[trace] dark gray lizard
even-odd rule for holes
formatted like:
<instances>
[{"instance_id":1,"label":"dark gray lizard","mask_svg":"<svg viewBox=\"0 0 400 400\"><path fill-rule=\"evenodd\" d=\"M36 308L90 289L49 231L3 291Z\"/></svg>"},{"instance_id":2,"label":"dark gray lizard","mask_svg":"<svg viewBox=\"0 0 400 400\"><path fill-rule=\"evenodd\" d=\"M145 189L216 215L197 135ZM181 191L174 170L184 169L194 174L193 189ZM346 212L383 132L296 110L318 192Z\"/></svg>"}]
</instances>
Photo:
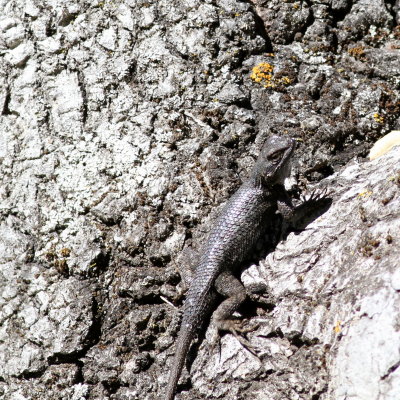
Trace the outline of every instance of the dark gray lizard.
<instances>
[{"instance_id":1,"label":"dark gray lizard","mask_svg":"<svg viewBox=\"0 0 400 400\"><path fill-rule=\"evenodd\" d=\"M175 355L171 368L168 384L164 398L168 400L174 400L177 385L191 342L199 327L207 316L213 297L216 292L226 297L213 314L213 321L218 329L229 331L238 336L238 332L244 332L236 322L230 318L232 314L246 298L246 291L242 284L233 274L234 269L246 256L253 247L262 234L265 223L277 213L281 213L284 218L292 217L295 211L283 186L284 179L290 174L291 162L295 147L295 140L287 137L271 136L265 143L248 179L244 182L226 204L211 230L207 241L205 245L184 303L182 320L176 344Z\"/></svg>"}]
</instances>

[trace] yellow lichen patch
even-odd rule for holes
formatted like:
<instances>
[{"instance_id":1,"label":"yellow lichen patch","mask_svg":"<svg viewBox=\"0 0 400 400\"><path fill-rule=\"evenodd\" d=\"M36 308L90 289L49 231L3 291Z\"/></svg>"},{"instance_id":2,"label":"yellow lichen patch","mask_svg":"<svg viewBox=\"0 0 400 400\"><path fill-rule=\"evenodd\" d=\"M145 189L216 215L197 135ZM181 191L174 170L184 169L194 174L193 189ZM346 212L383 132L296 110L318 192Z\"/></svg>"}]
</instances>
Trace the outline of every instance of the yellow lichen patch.
<instances>
[{"instance_id":1,"label":"yellow lichen patch","mask_svg":"<svg viewBox=\"0 0 400 400\"><path fill-rule=\"evenodd\" d=\"M364 54L364 47L360 46L358 47L354 47L348 50L348 53L352 56L356 58L359 58L363 56Z\"/></svg>"},{"instance_id":2,"label":"yellow lichen patch","mask_svg":"<svg viewBox=\"0 0 400 400\"><path fill-rule=\"evenodd\" d=\"M273 88L284 85L284 86L288 85L293 82L289 77L285 76L276 79L273 75L274 70L274 66L268 63L264 62L253 67L250 77L254 82L261 84L266 88Z\"/></svg>"},{"instance_id":3,"label":"yellow lichen patch","mask_svg":"<svg viewBox=\"0 0 400 400\"><path fill-rule=\"evenodd\" d=\"M365 191L359 193L358 196L361 197L370 197L368 196L372 195L373 192L369 190L365 190Z\"/></svg>"},{"instance_id":4,"label":"yellow lichen patch","mask_svg":"<svg viewBox=\"0 0 400 400\"><path fill-rule=\"evenodd\" d=\"M271 88L269 87L274 88L276 86L274 82L271 81L272 76L264 85L265 88Z\"/></svg>"},{"instance_id":5,"label":"yellow lichen patch","mask_svg":"<svg viewBox=\"0 0 400 400\"><path fill-rule=\"evenodd\" d=\"M398 131L392 131L388 134L383 137L376 142L371 149L369 155L369 160L373 160L381 156L391 150L394 146L399 145L400 145L400 131L396 130Z\"/></svg>"},{"instance_id":6,"label":"yellow lichen patch","mask_svg":"<svg viewBox=\"0 0 400 400\"><path fill-rule=\"evenodd\" d=\"M385 120L384 116L383 116L378 113L374 113L373 116L373 117L375 121L375 122L383 124Z\"/></svg>"},{"instance_id":7,"label":"yellow lichen patch","mask_svg":"<svg viewBox=\"0 0 400 400\"><path fill-rule=\"evenodd\" d=\"M271 64L267 63L261 63L254 67L253 66L252 72L250 76L251 79L258 83L265 81L270 81L272 77L272 73L274 69L274 68Z\"/></svg>"},{"instance_id":8,"label":"yellow lichen patch","mask_svg":"<svg viewBox=\"0 0 400 400\"><path fill-rule=\"evenodd\" d=\"M282 83L289 85L292 81L289 77L285 76L281 78Z\"/></svg>"},{"instance_id":9,"label":"yellow lichen patch","mask_svg":"<svg viewBox=\"0 0 400 400\"><path fill-rule=\"evenodd\" d=\"M62 248L60 251L61 256L64 257L69 257L71 252L71 249L67 248Z\"/></svg>"},{"instance_id":10,"label":"yellow lichen patch","mask_svg":"<svg viewBox=\"0 0 400 400\"><path fill-rule=\"evenodd\" d=\"M336 322L334 328L335 333L337 334L341 332L342 328L342 323L340 320Z\"/></svg>"}]
</instances>

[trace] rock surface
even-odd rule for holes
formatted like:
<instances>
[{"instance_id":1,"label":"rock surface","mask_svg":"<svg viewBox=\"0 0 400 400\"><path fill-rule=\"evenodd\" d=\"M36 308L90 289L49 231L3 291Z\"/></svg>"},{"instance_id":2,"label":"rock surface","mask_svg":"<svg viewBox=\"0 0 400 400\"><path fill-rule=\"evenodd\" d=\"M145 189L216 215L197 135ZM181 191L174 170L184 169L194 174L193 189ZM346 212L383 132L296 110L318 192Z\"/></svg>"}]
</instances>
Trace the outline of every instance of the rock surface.
<instances>
[{"instance_id":1,"label":"rock surface","mask_svg":"<svg viewBox=\"0 0 400 400\"><path fill-rule=\"evenodd\" d=\"M260 360L245 351L231 335L222 336L221 353L210 345L212 326L200 337L181 380L177 399L220 399L383 400L400 398L400 327L397 314L400 306L400 195L399 146L370 163L363 160L373 143L391 130L400 129L400 2L355 0L293 1L131 1L58 1L14 0L0 3L0 396L6 400L43 399L104 400L162 399L177 328L176 311L169 303L180 307L183 301L185 268L196 261L196 254L219 207L240 184L266 137L272 133L290 135L299 141L292 181L293 194L327 186L332 195L332 206L300 232L290 234L267 254L258 248L242 277L246 284L265 282L269 288L267 298L242 309L244 317L260 327L248 336L260 350Z\"/></svg>"}]
</instances>

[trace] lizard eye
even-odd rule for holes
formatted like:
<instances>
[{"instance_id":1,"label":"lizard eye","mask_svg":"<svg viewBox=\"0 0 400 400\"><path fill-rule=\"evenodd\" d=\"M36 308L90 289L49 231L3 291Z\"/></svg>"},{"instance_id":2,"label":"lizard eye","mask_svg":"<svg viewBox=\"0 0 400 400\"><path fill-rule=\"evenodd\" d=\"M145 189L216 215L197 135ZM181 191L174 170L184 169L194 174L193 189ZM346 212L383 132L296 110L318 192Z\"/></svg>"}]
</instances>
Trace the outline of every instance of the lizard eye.
<instances>
[{"instance_id":1,"label":"lizard eye","mask_svg":"<svg viewBox=\"0 0 400 400\"><path fill-rule=\"evenodd\" d=\"M275 162L279 160L282 156L285 150L280 150L276 151L270 155L269 155L268 159L271 161Z\"/></svg>"}]
</instances>

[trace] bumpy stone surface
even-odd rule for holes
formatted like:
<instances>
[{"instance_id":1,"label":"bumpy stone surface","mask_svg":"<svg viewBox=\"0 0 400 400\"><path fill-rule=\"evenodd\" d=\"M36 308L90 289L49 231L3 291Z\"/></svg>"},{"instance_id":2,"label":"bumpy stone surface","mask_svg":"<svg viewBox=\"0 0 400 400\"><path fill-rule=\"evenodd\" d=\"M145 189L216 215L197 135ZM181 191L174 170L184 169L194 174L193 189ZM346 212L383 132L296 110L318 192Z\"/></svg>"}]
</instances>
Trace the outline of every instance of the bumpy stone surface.
<instances>
[{"instance_id":1,"label":"bumpy stone surface","mask_svg":"<svg viewBox=\"0 0 400 400\"><path fill-rule=\"evenodd\" d=\"M316 182L333 190L333 206L300 235L291 234L267 256L261 248L254 255L254 264L243 277L249 282L268 280L269 294L265 305L242 309L244 315L260 321L260 328L250 337L261 349L261 362L246 353L230 335L223 336L221 357L210 346L206 336L191 361L191 375L183 373L180 399L210 398L303 399L399 399L399 390L398 265L399 221L398 150L367 164L361 161L377 138L400 127L400 14L398 1L335 0L313 1L131 1L60 1L12 0L0 4L0 399L153 399L158 386L165 384L177 323L171 323L176 312L166 301L181 307L184 288L178 273L196 262L196 252L220 206L239 185L269 133L287 134L298 139L297 164L293 172L294 192Z\"/></svg>"}]
</instances>

